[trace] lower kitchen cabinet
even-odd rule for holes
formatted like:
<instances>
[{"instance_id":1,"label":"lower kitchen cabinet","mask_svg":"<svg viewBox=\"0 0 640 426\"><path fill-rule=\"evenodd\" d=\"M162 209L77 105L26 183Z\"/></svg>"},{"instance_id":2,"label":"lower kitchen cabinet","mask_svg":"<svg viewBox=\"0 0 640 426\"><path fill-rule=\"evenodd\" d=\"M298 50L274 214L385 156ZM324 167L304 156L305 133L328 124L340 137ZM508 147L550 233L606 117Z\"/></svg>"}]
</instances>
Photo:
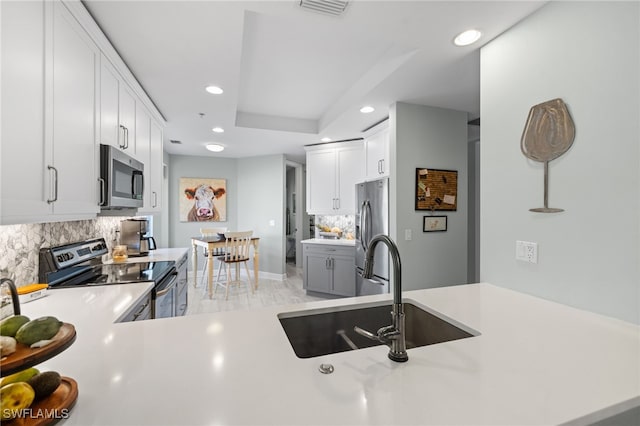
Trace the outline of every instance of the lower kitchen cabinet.
<instances>
[{"instance_id":1,"label":"lower kitchen cabinet","mask_svg":"<svg viewBox=\"0 0 640 426\"><path fill-rule=\"evenodd\" d=\"M148 293L136 304L132 307L129 311L119 322L128 322L146 320L152 318L151 313L151 306L152 300L151 293Z\"/></svg>"},{"instance_id":2,"label":"lower kitchen cabinet","mask_svg":"<svg viewBox=\"0 0 640 426\"><path fill-rule=\"evenodd\" d=\"M304 268L303 281L303 286L307 291L339 296L355 296L355 247L347 247L340 245L317 244L309 243L303 243Z\"/></svg>"},{"instance_id":3,"label":"lower kitchen cabinet","mask_svg":"<svg viewBox=\"0 0 640 426\"><path fill-rule=\"evenodd\" d=\"M178 275L176 298L175 315L177 316L181 316L185 315L188 307L188 273L187 268L188 252L185 252L183 256L175 262Z\"/></svg>"}]
</instances>

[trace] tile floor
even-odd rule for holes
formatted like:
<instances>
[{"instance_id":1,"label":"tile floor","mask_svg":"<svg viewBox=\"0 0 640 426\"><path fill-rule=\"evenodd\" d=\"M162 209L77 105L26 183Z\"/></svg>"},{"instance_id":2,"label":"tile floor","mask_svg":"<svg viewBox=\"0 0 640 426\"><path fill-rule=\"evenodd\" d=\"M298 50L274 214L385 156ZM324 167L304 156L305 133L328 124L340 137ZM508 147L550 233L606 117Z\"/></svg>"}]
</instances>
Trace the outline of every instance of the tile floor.
<instances>
[{"instance_id":1,"label":"tile floor","mask_svg":"<svg viewBox=\"0 0 640 426\"><path fill-rule=\"evenodd\" d=\"M283 281L260 279L258 290L253 295L246 285L230 287L229 298L225 301L225 289L219 286L214 298L209 300L206 281L201 284L201 275L198 273L197 287L194 287L190 276L188 300L189 306L186 315L192 315L224 311L254 309L271 306L285 305L326 299L307 295L302 286L302 271L287 263L287 279Z\"/></svg>"}]
</instances>

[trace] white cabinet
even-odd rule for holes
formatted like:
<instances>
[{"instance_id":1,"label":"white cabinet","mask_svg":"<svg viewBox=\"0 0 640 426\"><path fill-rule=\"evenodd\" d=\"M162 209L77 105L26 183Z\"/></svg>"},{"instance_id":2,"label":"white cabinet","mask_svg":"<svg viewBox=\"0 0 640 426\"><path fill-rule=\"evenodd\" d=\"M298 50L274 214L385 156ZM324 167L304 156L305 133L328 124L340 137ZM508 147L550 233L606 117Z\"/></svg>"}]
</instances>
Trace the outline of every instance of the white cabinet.
<instances>
[{"instance_id":1,"label":"white cabinet","mask_svg":"<svg viewBox=\"0 0 640 426\"><path fill-rule=\"evenodd\" d=\"M162 211L162 192L164 175L163 142L163 132L162 127L157 124L152 119L151 123L150 144L150 170L149 174L151 182L150 183L150 203L151 211L156 212Z\"/></svg>"},{"instance_id":2,"label":"white cabinet","mask_svg":"<svg viewBox=\"0 0 640 426\"><path fill-rule=\"evenodd\" d=\"M61 2L1 2L2 32L2 84L1 201L0 220L2 224L23 223L92 218L99 212L97 178L98 154L96 147L96 113L97 101L96 78L99 61L99 50Z\"/></svg>"},{"instance_id":3,"label":"white cabinet","mask_svg":"<svg viewBox=\"0 0 640 426\"><path fill-rule=\"evenodd\" d=\"M309 292L322 293L339 296L355 296L355 247L346 247L338 245L303 243L303 253L304 257L303 268L303 287Z\"/></svg>"},{"instance_id":4,"label":"white cabinet","mask_svg":"<svg viewBox=\"0 0 640 426\"><path fill-rule=\"evenodd\" d=\"M389 131L388 127L386 127L365 138L364 143L365 147L366 167L366 180L374 180L383 177L388 177L390 165L389 156Z\"/></svg>"},{"instance_id":5,"label":"white cabinet","mask_svg":"<svg viewBox=\"0 0 640 426\"><path fill-rule=\"evenodd\" d=\"M44 21L43 2L11 2L1 1L0 6L1 55L0 90L0 112L0 224L8 224L33 222L50 211L50 206L46 203L44 182L47 168L43 154L44 146L44 110L43 106L44 88Z\"/></svg>"},{"instance_id":6,"label":"white cabinet","mask_svg":"<svg viewBox=\"0 0 640 426\"><path fill-rule=\"evenodd\" d=\"M105 56L101 54L100 81L100 143L115 146L133 156L136 156L136 104L135 97L131 92L127 85L119 76L117 71Z\"/></svg>"},{"instance_id":7,"label":"white cabinet","mask_svg":"<svg viewBox=\"0 0 640 426\"><path fill-rule=\"evenodd\" d=\"M364 164L362 159L364 152L361 141L342 143L329 147L307 147L307 214L343 215L355 213L355 185L364 179Z\"/></svg>"},{"instance_id":8,"label":"white cabinet","mask_svg":"<svg viewBox=\"0 0 640 426\"><path fill-rule=\"evenodd\" d=\"M85 214L92 215L99 212L97 183L99 154L96 143L97 79L99 68L100 52L88 35L62 3L58 2L47 3L52 10L52 27L49 41L46 47L50 60L45 69L45 158L47 162L46 187L51 191L47 201L52 205L54 215L74 215Z\"/></svg>"},{"instance_id":9,"label":"white cabinet","mask_svg":"<svg viewBox=\"0 0 640 426\"><path fill-rule=\"evenodd\" d=\"M163 154L162 129L150 117L146 110L139 103L136 112L136 143L138 155L137 156L144 164L144 203L143 208L139 209L139 213L155 213L161 211L161 200L163 177Z\"/></svg>"}]
</instances>

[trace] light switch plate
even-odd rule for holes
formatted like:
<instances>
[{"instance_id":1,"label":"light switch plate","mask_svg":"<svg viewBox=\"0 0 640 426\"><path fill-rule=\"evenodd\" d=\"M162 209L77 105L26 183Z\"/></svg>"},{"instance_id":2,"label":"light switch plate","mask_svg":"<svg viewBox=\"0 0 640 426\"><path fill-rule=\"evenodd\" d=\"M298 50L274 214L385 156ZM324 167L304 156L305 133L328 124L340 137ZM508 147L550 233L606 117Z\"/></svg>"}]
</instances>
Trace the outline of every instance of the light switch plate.
<instances>
[{"instance_id":1,"label":"light switch plate","mask_svg":"<svg viewBox=\"0 0 640 426\"><path fill-rule=\"evenodd\" d=\"M405 240L408 241L412 240L412 233L411 229L405 229Z\"/></svg>"},{"instance_id":2,"label":"light switch plate","mask_svg":"<svg viewBox=\"0 0 640 426\"><path fill-rule=\"evenodd\" d=\"M516 241L516 259L527 262L537 264L538 262L538 247L537 243L533 242L523 241Z\"/></svg>"}]
</instances>

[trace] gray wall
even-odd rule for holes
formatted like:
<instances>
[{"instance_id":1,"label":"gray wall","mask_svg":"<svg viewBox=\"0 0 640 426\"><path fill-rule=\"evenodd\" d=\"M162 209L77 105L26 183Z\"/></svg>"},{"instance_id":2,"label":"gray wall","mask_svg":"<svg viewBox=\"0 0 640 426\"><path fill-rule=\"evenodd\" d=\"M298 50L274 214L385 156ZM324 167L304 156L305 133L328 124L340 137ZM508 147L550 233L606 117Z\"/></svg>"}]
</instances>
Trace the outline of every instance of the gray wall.
<instances>
[{"instance_id":1,"label":"gray wall","mask_svg":"<svg viewBox=\"0 0 640 426\"><path fill-rule=\"evenodd\" d=\"M390 180L390 234L397 244L402 258L403 289L415 289L467 283L467 114L459 111L401 103L390 106L390 145L392 168ZM448 230L444 232L423 233L423 217L430 212L415 210L415 171L418 167L452 170L458 170L457 211L435 213L448 216ZM411 229L412 241L405 241L405 229Z\"/></svg>"},{"instance_id":2,"label":"gray wall","mask_svg":"<svg viewBox=\"0 0 640 426\"><path fill-rule=\"evenodd\" d=\"M285 252L284 239L285 229L285 182L286 170L284 154L258 157L242 158L237 160L237 181L238 185L237 212L237 218L238 230L253 230L255 235L260 236L259 253L260 271L264 271L284 278L285 270L284 266Z\"/></svg>"},{"instance_id":3,"label":"gray wall","mask_svg":"<svg viewBox=\"0 0 640 426\"><path fill-rule=\"evenodd\" d=\"M198 235L203 223L187 222L180 222L178 205L180 197L185 195L179 193L179 178L184 177L223 178L227 180L227 221L223 222L208 223L203 226L222 226L232 230L253 230L255 235L260 238L259 250L260 256L259 270L265 274L264 278L281 278L284 272L284 204L285 170L284 155L279 155L238 159L169 155L169 191L167 206L169 213L170 247L191 247L191 236ZM201 255L198 264L203 265ZM272 219L275 226L269 226Z\"/></svg>"},{"instance_id":4,"label":"gray wall","mask_svg":"<svg viewBox=\"0 0 640 426\"><path fill-rule=\"evenodd\" d=\"M484 47L481 53L481 199L481 280L636 323L640 323L639 264L640 195L639 170L640 66L639 4L635 2L552 2ZM564 208L565 212L552 214L533 213L528 209L543 205L543 165L526 159L520 151L520 139L530 106L558 97L566 101L576 126L576 138L573 146L566 154L550 163L550 206ZM530 264L515 260L515 240L538 242L539 264Z\"/></svg>"},{"instance_id":5,"label":"gray wall","mask_svg":"<svg viewBox=\"0 0 640 426\"><path fill-rule=\"evenodd\" d=\"M218 226L226 227L231 230L237 230L237 207L239 192L237 173L237 160L224 158L169 155L169 196L162 201L165 205L164 211L169 211L169 247L191 247L191 237L200 234L199 229L203 226L207 227ZM226 179L227 191L226 195L227 217L227 222L202 223L192 222L180 222L179 213L179 203L184 194L179 193L179 179L182 177L211 178L221 178ZM201 258L198 265L203 265Z\"/></svg>"}]
</instances>

